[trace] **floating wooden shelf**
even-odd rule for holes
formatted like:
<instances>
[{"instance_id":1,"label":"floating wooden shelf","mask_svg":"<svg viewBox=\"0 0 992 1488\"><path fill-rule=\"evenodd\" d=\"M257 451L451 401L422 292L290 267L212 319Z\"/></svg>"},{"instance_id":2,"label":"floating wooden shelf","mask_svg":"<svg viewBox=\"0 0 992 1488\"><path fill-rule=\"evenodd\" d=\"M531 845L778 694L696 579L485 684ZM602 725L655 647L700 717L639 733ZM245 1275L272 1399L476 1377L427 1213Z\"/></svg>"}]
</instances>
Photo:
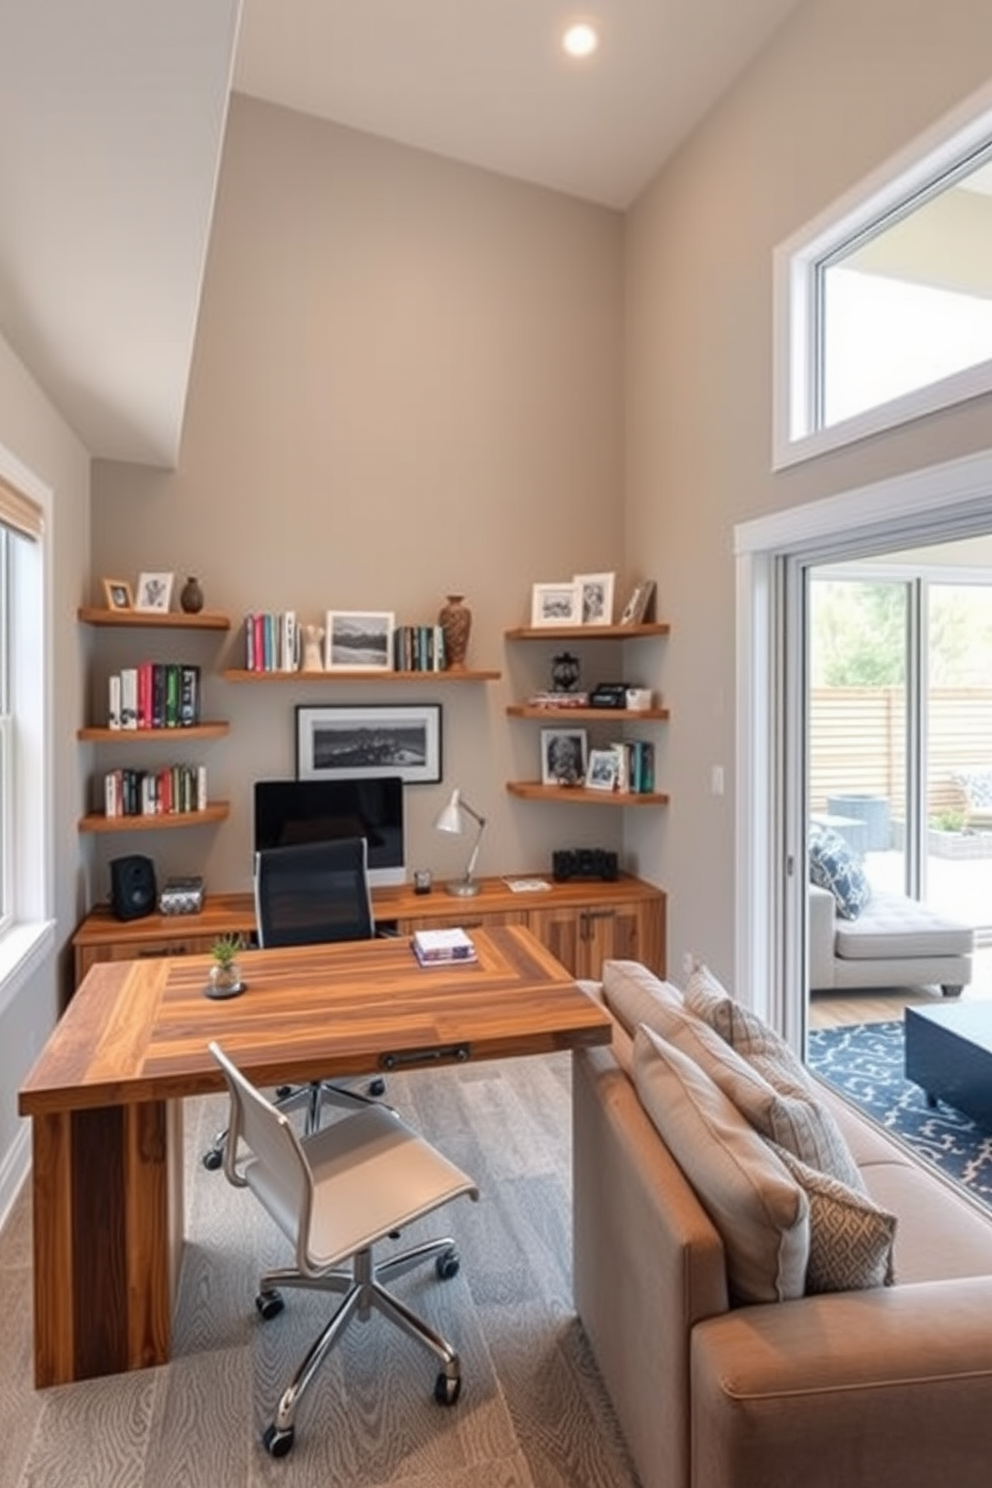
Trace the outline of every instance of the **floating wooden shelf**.
<instances>
[{"instance_id":1,"label":"floating wooden shelf","mask_svg":"<svg viewBox=\"0 0 992 1488\"><path fill-rule=\"evenodd\" d=\"M220 612L202 611L197 614L190 614L180 611L139 611L134 609L114 610L96 607L79 607L78 618L80 622L93 626L228 631L231 627L230 617Z\"/></svg>"},{"instance_id":2,"label":"floating wooden shelf","mask_svg":"<svg viewBox=\"0 0 992 1488\"><path fill-rule=\"evenodd\" d=\"M241 669L225 669L221 674L224 681L236 683L328 683L377 682L381 683L410 682L429 685L454 682L486 682L499 680L502 674L497 670L454 669L437 671L404 671L377 669L363 670L282 671L278 670L264 671Z\"/></svg>"},{"instance_id":3,"label":"floating wooden shelf","mask_svg":"<svg viewBox=\"0 0 992 1488\"><path fill-rule=\"evenodd\" d=\"M529 719L541 719L559 723L568 719L606 723L613 720L632 721L666 721L670 718L669 709L661 707L640 710L581 707L559 707L522 704L507 705L506 711L508 716Z\"/></svg>"},{"instance_id":4,"label":"floating wooden shelf","mask_svg":"<svg viewBox=\"0 0 992 1488\"><path fill-rule=\"evenodd\" d=\"M227 721L213 721L185 727L126 729L112 729L105 727L82 727L77 732L77 738L81 741L122 743L168 741L176 743L181 740L215 738L224 736L229 733L230 725Z\"/></svg>"},{"instance_id":5,"label":"floating wooden shelf","mask_svg":"<svg viewBox=\"0 0 992 1488\"><path fill-rule=\"evenodd\" d=\"M576 805L581 804L642 807L667 805L670 799L667 794L654 792L648 793L615 792L577 787L546 785L540 782L511 781L506 783L506 789L511 794L524 799L549 801L562 804Z\"/></svg>"},{"instance_id":6,"label":"floating wooden shelf","mask_svg":"<svg viewBox=\"0 0 992 1488\"><path fill-rule=\"evenodd\" d=\"M77 827L80 832L100 833L166 829L204 825L227 819L230 807L227 801L218 801L209 804L205 809L196 812L128 815L110 817L100 813L89 814L81 819Z\"/></svg>"},{"instance_id":7,"label":"floating wooden shelf","mask_svg":"<svg viewBox=\"0 0 992 1488\"><path fill-rule=\"evenodd\" d=\"M635 639L639 637L655 637L669 635L671 626L667 621L635 625L567 626L517 627L504 632L506 640L572 640L579 642L613 639Z\"/></svg>"}]
</instances>

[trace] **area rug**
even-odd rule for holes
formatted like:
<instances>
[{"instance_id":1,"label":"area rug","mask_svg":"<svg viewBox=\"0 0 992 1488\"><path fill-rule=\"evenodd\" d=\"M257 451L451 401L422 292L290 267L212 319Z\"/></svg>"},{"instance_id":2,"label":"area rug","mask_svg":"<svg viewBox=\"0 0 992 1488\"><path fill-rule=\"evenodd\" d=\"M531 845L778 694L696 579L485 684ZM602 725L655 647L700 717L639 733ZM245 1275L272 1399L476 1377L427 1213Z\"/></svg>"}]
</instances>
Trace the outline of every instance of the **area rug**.
<instances>
[{"instance_id":1,"label":"area rug","mask_svg":"<svg viewBox=\"0 0 992 1488\"><path fill-rule=\"evenodd\" d=\"M904 1076L904 1033L902 1021L890 1021L811 1031L808 1042L808 1063L812 1069L944 1175L965 1187L973 1198L992 1208L992 1133L943 1102L931 1109L922 1090Z\"/></svg>"}]
</instances>

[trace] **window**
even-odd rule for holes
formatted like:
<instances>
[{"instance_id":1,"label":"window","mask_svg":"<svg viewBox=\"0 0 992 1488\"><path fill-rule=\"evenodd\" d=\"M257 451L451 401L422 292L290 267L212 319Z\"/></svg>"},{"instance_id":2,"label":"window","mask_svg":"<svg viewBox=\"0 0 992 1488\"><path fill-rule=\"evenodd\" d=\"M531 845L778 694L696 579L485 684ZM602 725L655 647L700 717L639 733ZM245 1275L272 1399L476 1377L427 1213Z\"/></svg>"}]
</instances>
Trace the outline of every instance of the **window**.
<instances>
[{"instance_id":1,"label":"window","mask_svg":"<svg viewBox=\"0 0 992 1488\"><path fill-rule=\"evenodd\" d=\"M992 390L992 89L956 115L775 252L776 316L774 466L778 468Z\"/></svg>"},{"instance_id":2,"label":"window","mask_svg":"<svg viewBox=\"0 0 992 1488\"><path fill-rule=\"evenodd\" d=\"M45 930L51 914L51 857L47 803L50 796L50 750L45 728L46 642L44 619L44 515L41 500L48 493L0 447L0 1006L4 1005L45 943Z\"/></svg>"}]
</instances>

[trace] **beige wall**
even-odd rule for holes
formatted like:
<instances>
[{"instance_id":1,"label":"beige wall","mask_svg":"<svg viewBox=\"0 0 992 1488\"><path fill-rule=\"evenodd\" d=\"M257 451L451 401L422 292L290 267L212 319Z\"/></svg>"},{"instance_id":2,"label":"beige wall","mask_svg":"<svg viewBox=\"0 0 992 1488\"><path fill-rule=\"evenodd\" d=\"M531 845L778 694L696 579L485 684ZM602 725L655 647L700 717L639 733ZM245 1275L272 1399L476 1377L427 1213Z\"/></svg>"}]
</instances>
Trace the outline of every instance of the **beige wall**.
<instances>
[{"instance_id":1,"label":"beige wall","mask_svg":"<svg viewBox=\"0 0 992 1488\"><path fill-rule=\"evenodd\" d=\"M629 838L644 871L670 889L670 966L677 975L686 950L703 954L723 976L732 972L734 883L734 524L990 446L992 400L984 399L775 476L771 470L771 273L773 248L987 80L992 49L992 6L977 0L809 0L628 215L626 250L627 322L627 549L658 578L662 607L674 625L665 679L673 712L664 776L674 798L659 833L638 818ZM718 799L709 792L712 765L727 767L727 793Z\"/></svg>"},{"instance_id":2,"label":"beige wall","mask_svg":"<svg viewBox=\"0 0 992 1488\"><path fill-rule=\"evenodd\" d=\"M89 574L89 461L85 451L4 341L0 337L0 445L52 493L46 512L46 543L49 567L47 637L52 669L51 712L53 751L50 819L54 857L52 913L55 919L56 955L25 982L0 1012L0 1218L3 1214L28 1157L27 1128L16 1116L16 1092L56 1019L67 978L68 941L86 905L76 825L81 808L81 788L75 731L81 716L80 638L75 612L85 595Z\"/></svg>"},{"instance_id":3,"label":"beige wall","mask_svg":"<svg viewBox=\"0 0 992 1488\"><path fill-rule=\"evenodd\" d=\"M208 685L208 711L233 720L231 738L197 752L208 763L212 794L232 799L233 817L221 828L128 836L126 850L149 852L161 873L205 868L210 888L245 888L250 883L251 781L294 773L293 704L439 700L443 706L444 784L407 790L411 864L447 874L461 868L466 851L431 831L430 823L454 783L490 820L479 871L546 870L552 845L619 843L620 814L520 803L505 795L504 780L538 773L538 726L506 719L503 706L535 683L546 686L549 646L505 651L502 630L527 621L532 582L623 567L622 219L618 214L236 96L228 126L179 467L170 474L103 462L94 472L93 575L135 576L142 568L198 574L210 605L232 613L293 607L309 622L331 608L392 609L400 622L433 620L446 592L464 592L475 614L469 664L503 669L498 686ZM240 629L225 648L198 642L202 661L241 665ZM120 840L99 841L98 890ZM123 639L100 637L103 657L122 656ZM616 673L616 659L607 653L591 681Z\"/></svg>"}]
</instances>

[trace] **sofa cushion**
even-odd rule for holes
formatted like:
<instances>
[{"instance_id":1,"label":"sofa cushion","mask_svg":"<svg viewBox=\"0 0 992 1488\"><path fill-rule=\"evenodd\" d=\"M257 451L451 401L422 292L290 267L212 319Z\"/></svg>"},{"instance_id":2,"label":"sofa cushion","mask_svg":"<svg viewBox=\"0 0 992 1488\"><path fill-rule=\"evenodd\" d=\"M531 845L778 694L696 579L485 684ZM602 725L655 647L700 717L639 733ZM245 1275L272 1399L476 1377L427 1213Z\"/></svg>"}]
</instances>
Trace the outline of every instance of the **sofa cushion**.
<instances>
[{"instance_id":1,"label":"sofa cushion","mask_svg":"<svg viewBox=\"0 0 992 1488\"><path fill-rule=\"evenodd\" d=\"M609 959L603 962L602 975L603 998L608 1009L632 1037L641 1022L654 1027L655 1012L660 1006L683 1008L683 995L675 986L658 978L639 962L619 959Z\"/></svg>"},{"instance_id":2,"label":"sofa cushion","mask_svg":"<svg viewBox=\"0 0 992 1488\"><path fill-rule=\"evenodd\" d=\"M799 1297L804 1294L809 1242L809 1206L806 1195L765 1141L751 1127L730 1100L694 1061L642 1024L634 1038L634 1079L642 1105L721 1235L727 1258L728 1287L735 1302L770 1302Z\"/></svg>"},{"instance_id":3,"label":"sofa cushion","mask_svg":"<svg viewBox=\"0 0 992 1488\"><path fill-rule=\"evenodd\" d=\"M871 890L862 866L846 842L833 829L810 826L808 847L809 876L813 883L832 892L836 901L838 913L842 918L852 920L857 918L871 898Z\"/></svg>"},{"instance_id":4,"label":"sofa cushion","mask_svg":"<svg viewBox=\"0 0 992 1488\"><path fill-rule=\"evenodd\" d=\"M856 1190L805 1163L784 1146L773 1143L773 1149L786 1168L808 1195L810 1210L809 1256L806 1283L807 1293L846 1291L890 1285L894 1282L893 1252L897 1223L896 1217L877 1204L862 1190Z\"/></svg>"},{"instance_id":5,"label":"sofa cushion","mask_svg":"<svg viewBox=\"0 0 992 1488\"><path fill-rule=\"evenodd\" d=\"M938 913L919 901L895 892L878 893L858 919L852 922L838 921L835 928L835 954L842 959L865 960L884 960L968 954L974 949L974 929Z\"/></svg>"}]
</instances>

